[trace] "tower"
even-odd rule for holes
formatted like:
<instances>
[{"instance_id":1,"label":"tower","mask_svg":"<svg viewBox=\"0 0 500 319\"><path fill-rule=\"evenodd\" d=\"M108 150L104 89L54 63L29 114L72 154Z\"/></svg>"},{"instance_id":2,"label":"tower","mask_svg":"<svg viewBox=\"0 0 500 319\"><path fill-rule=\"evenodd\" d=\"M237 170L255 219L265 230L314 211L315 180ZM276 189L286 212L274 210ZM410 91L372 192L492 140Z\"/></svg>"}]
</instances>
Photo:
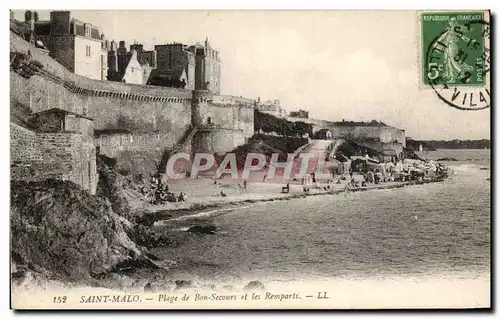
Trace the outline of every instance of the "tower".
<instances>
[{"instance_id":1,"label":"tower","mask_svg":"<svg viewBox=\"0 0 500 319\"><path fill-rule=\"evenodd\" d=\"M204 46L198 45L194 46L193 50L195 53L196 66L195 85L195 90L209 90L215 94L220 94L221 63L219 56L219 52L211 47L208 37L206 37Z\"/></svg>"}]
</instances>

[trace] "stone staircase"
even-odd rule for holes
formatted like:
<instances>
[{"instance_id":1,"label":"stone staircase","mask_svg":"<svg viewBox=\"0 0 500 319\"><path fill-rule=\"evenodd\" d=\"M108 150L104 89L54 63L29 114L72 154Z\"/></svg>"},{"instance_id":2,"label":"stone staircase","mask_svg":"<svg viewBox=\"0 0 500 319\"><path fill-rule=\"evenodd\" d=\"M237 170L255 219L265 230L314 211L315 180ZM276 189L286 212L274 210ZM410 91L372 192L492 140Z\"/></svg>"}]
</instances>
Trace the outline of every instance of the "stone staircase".
<instances>
[{"instance_id":1,"label":"stone staircase","mask_svg":"<svg viewBox=\"0 0 500 319\"><path fill-rule=\"evenodd\" d=\"M332 159L335 158L335 154L338 148L344 141L343 139L336 139L335 141L334 139L333 145L331 149L328 154L328 158Z\"/></svg>"},{"instance_id":2,"label":"stone staircase","mask_svg":"<svg viewBox=\"0 0 500 319\"><path fill-rule=\"evenodd\" d=\"M190 128L186 130L185 134L183 136L179 141L171 150L172 154L179 152L184 148L187 142L189 142L197 131L197 129L195 126L191 126Z\"/></svg>"}]
</instances>

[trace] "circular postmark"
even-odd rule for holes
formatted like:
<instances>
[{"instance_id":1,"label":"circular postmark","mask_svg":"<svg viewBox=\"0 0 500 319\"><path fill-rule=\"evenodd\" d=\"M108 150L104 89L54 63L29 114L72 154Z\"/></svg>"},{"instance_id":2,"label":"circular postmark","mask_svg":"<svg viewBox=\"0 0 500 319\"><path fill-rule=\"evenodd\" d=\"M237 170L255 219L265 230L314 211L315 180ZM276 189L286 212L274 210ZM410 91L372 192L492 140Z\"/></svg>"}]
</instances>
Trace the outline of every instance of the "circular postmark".
<instances>
[{"instance_id":1,"label":"circular postmark","mask_svg":"<svg viewBox=\"0 0 500 319\"><path fill-rule=\"evenodd\" d=\"M459 23L455 18L451 18L445 30L441 31L430 43L426 51L425 64L426 80L440 99L448 105L461 110L482 110L490 107L491 101L489 86L490 64L491 59L489 45L490 27L488 22L477 19Z\"/></svg>"}]
</instances>

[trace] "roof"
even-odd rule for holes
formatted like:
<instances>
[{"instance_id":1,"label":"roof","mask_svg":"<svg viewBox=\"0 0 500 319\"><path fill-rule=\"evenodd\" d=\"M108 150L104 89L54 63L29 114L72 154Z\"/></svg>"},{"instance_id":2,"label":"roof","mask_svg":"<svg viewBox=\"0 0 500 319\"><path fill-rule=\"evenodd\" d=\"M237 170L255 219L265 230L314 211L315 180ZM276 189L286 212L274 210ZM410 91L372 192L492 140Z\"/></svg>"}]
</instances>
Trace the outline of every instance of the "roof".
<instances>
[{"instance_id":1,"label":"roof","mask_svg":"<svg viewBox=\"0 0 500 319\"><path fill-rule=\"evenodd\" d=\"M81 36L85 36L86 37L85 29L85 25L89 25L91 30L90 31L90 38L97 40L101 40L99 29L98 27L94 26L93 26L89 23L84 22L77 19L73 19L70 24L70 28L75 31L74 32L74 34Z\"/></svg>"},{"instance_id":2,"label":"roof","mask_svg":"<svg viewBox=\"0 0 500 319\"><path fill-rule=\"evenodd\" d=\"M180 80L185 72L184 68L180 69L172 69L165 71L160 71L156 69L152 71L151 77L163 78L174 79Z\"/></svg>"},{"instance_id":3,"label":"roof","mask_svg":"<svg viewBox=\"0 0 500 319\"><path fill-rule=\"evenodd\" d=\"M94 120L93 119L87 116L73 112L66 110L58 108L51 108L51 109L39 112L33 114L32 117L37 117L41 115L53 113L55 113L67 115L72 115L90 120Z\"/></svg>"},{"instance_id":4,"label":"roof","mask_svg":"<svg viewBox=\"0 0 500 319\"><path fill-rule=\"evenodd\" d=\"M99 34L99 29L94 27L92 27L91 30L91 38L99 40L101 40L100 33Z\"/></svg>"}]
</instances>

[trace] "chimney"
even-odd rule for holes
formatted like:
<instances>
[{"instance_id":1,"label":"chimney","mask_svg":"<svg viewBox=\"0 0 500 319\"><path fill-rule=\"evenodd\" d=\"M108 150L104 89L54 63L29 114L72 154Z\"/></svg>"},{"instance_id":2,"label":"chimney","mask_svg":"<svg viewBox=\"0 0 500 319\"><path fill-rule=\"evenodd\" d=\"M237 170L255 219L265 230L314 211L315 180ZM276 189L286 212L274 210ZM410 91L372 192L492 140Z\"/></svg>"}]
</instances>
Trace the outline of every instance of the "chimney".
<instances>
[{"instance_id":1,"label":"chimney","mask_svg":"<svg viewBox=\"0 0 500 319\"><path fill-rule=\"evenodd\" d=\"M116 53L117 49L117 45L116 41L112 40L110 44L110 47L111 51L115 51Z\"/></svg>"},{"instance_id":2,"label":"chimney","mask_svg":"<svg viewBox=\"0 0 500 319\"><path fill-rule=\"evenodd\" d=\"M118 54L126 54L127 52L126 44L125 41L119 41L119 45L117 51Z\"/></svg>"},{"instance_id":3,"label":"chimney","mask_svg":"<svg viewBox=\"0 0 500 319\"><path fill-rule=\"evenodd\" d=\"M25 13L25 22L30 22L32 17L32 12L29 10L28 9Z\"/></svg>"},{"instance_id":4,"label":"chimney","mask_svg":"<svg viewBox=\"0 0 500 319\"><path fill-rule=\"evenodd\" d=\"M34 32L34 28L35 22L34 12L27 10L25 13L25 22L28 23L29 27L31 32Z\"/></svg>"}]
</instances>

